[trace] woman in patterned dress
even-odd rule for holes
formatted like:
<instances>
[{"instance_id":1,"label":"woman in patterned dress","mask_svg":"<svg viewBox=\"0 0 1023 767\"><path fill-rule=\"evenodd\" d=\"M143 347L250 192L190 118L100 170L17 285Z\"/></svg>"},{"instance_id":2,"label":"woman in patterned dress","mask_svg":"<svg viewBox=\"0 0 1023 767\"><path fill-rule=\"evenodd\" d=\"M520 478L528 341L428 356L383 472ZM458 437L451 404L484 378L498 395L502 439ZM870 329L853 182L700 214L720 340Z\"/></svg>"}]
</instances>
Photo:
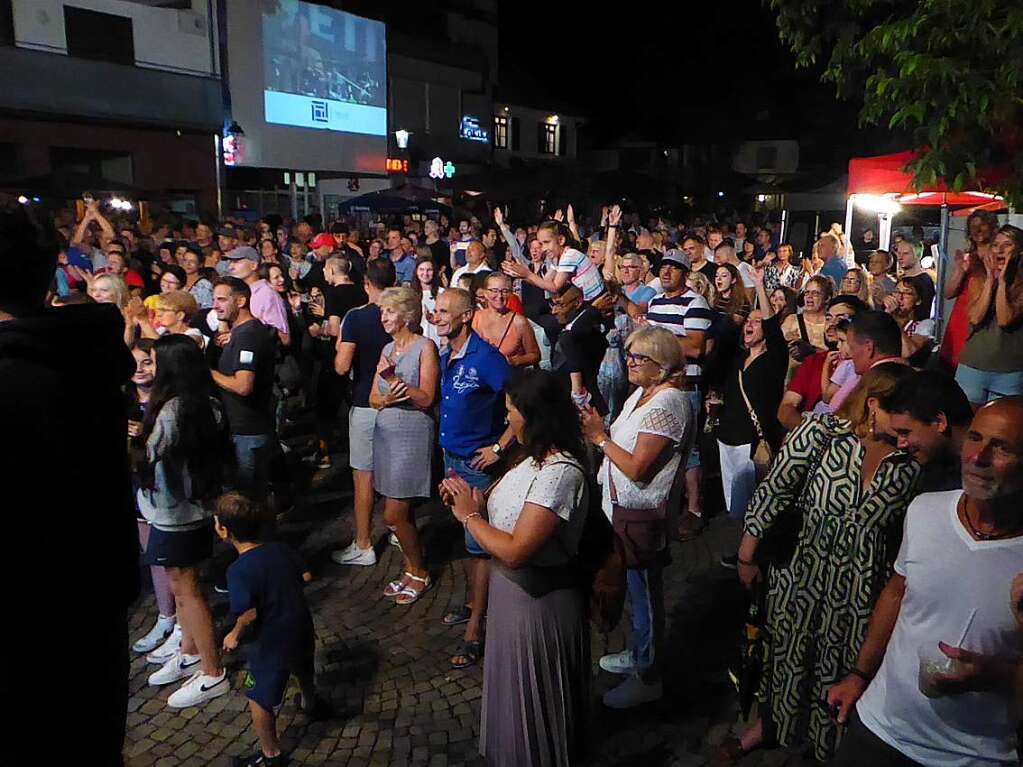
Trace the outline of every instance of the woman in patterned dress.
<instances>
[{"instance_id":1,"label":"woman in patterned dress","mask_svg":"<svg viewBox=\"0 0 1023 767\"><path fill-rule=\"evenodd\" d=\"M911 368L899 363L883 363L867 373L835 415L809 416L789 436L766 479L758 486L746 515L744 536L739 549L739 576L749 588L761 576L756 561L761 541L787 520L801 526L791 561L772 563L767 579L765 664L759 692L761 720L730 745L734 758L761 745L792 745L806 738L816 759L826 761L837 747L838 727L822 704L827 688L845 676L854 665L875 601L889 578L899 546L905 512L916 491L919 466L883 438L878 403Z\"/></svg>"}]
</instances>

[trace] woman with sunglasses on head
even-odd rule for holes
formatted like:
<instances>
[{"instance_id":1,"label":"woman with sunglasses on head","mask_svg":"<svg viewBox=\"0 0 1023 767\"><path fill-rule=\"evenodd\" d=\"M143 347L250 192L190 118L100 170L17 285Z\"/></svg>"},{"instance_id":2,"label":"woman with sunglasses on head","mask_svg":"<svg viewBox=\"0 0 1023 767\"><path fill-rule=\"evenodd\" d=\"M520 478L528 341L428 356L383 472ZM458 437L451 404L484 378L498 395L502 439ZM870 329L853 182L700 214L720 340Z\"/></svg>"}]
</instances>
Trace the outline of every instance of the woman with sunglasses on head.
<instances>
[{"instance_id":1,"label":"woman with sunglasses on head","mask_svg":"<svg viewBox=\"0 0 1023 767\"><path fill-rule=\"evenodd\" d=\"M484 288L487 301L487 307L476 312L473 317L472 324L473 330L494 347L498 349L510 364L515 367L523 367L536 364L540 359L540 352L533 329L527 319L523 316L511 311L508 302L512 294L512 280L503 272L491 272L486 276Z\"/></svg>"},{"instance_id":2,"label":"woman with sunglasses on head","mask_svg":"<svg viewBox=\"0 0 1023 767\"><path fill-rule=\"evenodd\" d=\"M626 341L626 360L629 382L636 387L608 432L600 415L591 406L583 410L582 427L584 434L605 456L597 477L602 487L602 508L615 527L626 549L628 594L632 608L632 645L622 652L606 655L599 660L601 669L626 676L624 682L604 695L603 703L610 708L625 709L661 698L663 691L659 660L663 652L664 606L661 572L666 562L667 530L667 506L671 490L695 436L695 415L687 395L678 388L686 365L676 337L664 328L648 326L634 331ZM621 510L647 512L645 521L629 523L643 526L645 544L638 547L632 544L630 528L624 528Z\"/></svg>"}]
</instances>

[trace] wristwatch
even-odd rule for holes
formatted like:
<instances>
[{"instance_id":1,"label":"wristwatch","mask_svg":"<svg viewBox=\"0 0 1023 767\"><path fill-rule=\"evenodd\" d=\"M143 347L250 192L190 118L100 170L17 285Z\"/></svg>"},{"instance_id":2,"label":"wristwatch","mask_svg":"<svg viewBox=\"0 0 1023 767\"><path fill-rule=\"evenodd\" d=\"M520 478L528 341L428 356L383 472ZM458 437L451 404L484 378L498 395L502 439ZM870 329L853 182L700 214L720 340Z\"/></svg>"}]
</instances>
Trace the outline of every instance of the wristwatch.
<instances>
[{"instance_id":1,"label":"wristwatch","mask_svg":"<svg viewBox=\"0 0 1023 767\"><path fill-rule=\"evenodd\" d=\"M500 457L503 451L503 450L499 442L495 442L491 447L491 450L494 452L495 456Z\"/></svg>"},{"instance_id":2,"label":"wristwatch","mask_svg":"<svg viewBox=\"0 0 1023 767\"><path fill-rule=\"evenodd\" d=\"M608 443L610 442L610 438L605 438L595 446L600 450L603 451Z\"/></svg>"}]
</instances>

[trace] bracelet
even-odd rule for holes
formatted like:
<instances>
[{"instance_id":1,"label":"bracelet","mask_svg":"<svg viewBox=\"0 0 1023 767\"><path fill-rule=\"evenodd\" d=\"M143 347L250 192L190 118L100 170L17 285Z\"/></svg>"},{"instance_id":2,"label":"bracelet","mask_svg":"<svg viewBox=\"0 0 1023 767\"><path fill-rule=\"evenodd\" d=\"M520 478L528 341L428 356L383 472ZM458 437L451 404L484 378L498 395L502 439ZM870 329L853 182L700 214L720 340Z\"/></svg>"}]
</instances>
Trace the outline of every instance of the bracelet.
<instances>
[{"instance_id":1,"label":"bracelet","mask_svg":"<svg viewBox=\"0 0 1023 767\"><path fill-rule=\"evenodd\" d=\"M741 565L748 566L756 566L756 563L753 561L745 560L741 558L737 557L737 563Z\"/></svg>"},{"instance_id":2,"label":"bracelet","mask_svg":"<svg viewBox=\"0 0 1023 767\"><path fill-rule=\"evenodd\" d=\"M596 446L598 450L604 451L606 445L610 442L610 438L606 438L599 442Z\"/></svg>"},{"instance_id":3,"label":"bracelet","mask_svg":"<svg viewBox=\"0 0 1023 767\"><path fill-rule=\"evenodd\" d=\"M855 676L861 679L868 684L872 681L873 675L868 674L854 666L848 671L849 675Z\"/></svg>"},{"instance_id":4,"label":"bracelet","mask_svg":"<svg viewBox=\"0 0 1023 767\"><path fill-rule=\"evenodd\" d=\"M468 521L474 517L478 517L482 518L482 515L478 512L471 512L463 521L463 526L467 528Z\"/></svg>"}]
</instances>

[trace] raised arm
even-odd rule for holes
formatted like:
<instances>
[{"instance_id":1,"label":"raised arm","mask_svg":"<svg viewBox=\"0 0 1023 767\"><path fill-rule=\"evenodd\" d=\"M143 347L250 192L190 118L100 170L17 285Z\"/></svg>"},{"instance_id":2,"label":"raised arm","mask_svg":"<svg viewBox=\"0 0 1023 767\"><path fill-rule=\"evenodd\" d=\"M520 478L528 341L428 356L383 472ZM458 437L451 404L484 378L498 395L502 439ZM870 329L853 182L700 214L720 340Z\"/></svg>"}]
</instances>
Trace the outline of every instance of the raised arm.
<instances>
[{"instance_id":1,"label":"raised arm","mask_svg":"<svg viewBox=\"0 0 1023 767\"><path fill-rule=\"evenodd\" d=\"M512 231L505 221L500 206L494 208L493 215L494 220L510 250L512 256L515 261L523 264L529 264L523 253L521 246L516 239Z\"/></svg>"},{"instance_id":2,"label":"raised arm","mask_svg":"<svg viewBox=\"0 0 1023 767\"><path fill-rule=\"evenodd\" d=\"M951 268L947 274L943 290L944 299L952 299L958 296L963 285L966 277L970 270L974 256L968 251L957 251L951 263Z\"/></svg>"},{"instance_id":3,"label":"raised arm","mask_svg":"<svg viewBox=\"0 0 1023 767\"><path fill-rule=\"evenodd\" d=\"M992 307L998 286L998 271L993 253L984 255L984 262L987 272L979 299L968 306L968 318L971 325L976 326L983 324Z\"/></svg>"},{"instance_id":4,"label":"raised arm","mask_svg":"<svg viewBox=\"0 0 1023 767\"><path fill-rule=\"evenodd\" d=\"M615 259L617 230L621 219L621 210L619 206L615 205L609 210L607 218L608 222L607 229L607 242L605 248L605 252L603 272L605 280L611 280L615 279Z\"/></svg>"},{"instance_id":5,"label":"raised arm","mask_svg":"<svg viewBox=\"0 0 1023 767\"><path fill-rule=\"evenodd\" d=\"M1015 274L1014 283L1020 279L1018 274L1019 260L1018 254L1013 253L1008 259L1002 272L1001 278L995 292L995 305L996 321L1001 328L1010 328L1018 324L1023 316L1023 301L1014 302L1010 295L1009 282L1006 276L1011 271ZM1010 269L1014 264L1017 269Z\"/></svg>"}]
</instances>

